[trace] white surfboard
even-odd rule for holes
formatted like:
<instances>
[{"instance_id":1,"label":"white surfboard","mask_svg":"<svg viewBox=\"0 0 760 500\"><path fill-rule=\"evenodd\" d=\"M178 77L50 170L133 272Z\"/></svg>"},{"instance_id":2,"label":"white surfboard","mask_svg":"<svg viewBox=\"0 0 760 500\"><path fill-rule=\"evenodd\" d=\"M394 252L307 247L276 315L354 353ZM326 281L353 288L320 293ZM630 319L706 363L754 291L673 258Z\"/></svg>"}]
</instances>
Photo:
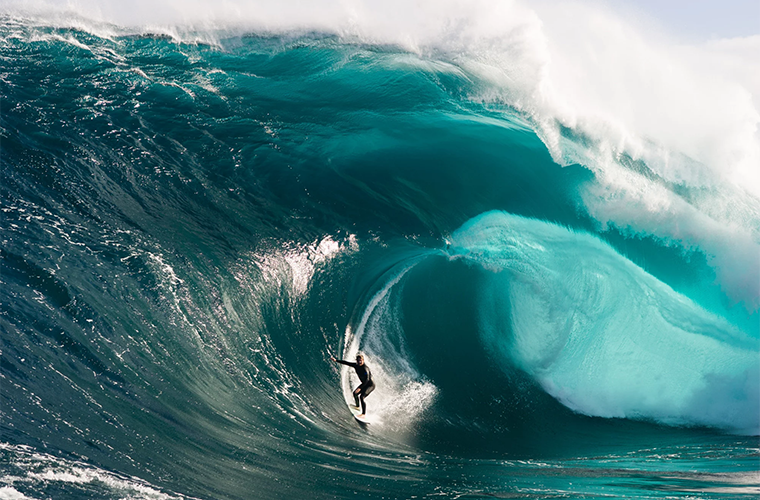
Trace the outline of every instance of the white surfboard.
<instances>
[{"instance_id":1,"label":"white surfboard","mask_svg":"<svg viewBox=\"0 0 760 500\"><path fill-rule=\"evenodd\" d=\"M373 422L373 418L370 416L366 416L360 417L361 411L360 409L356 409L353 405L348 405L351 412L357 422L363 425L368 425Z\"/></svg>"}]
</instances>

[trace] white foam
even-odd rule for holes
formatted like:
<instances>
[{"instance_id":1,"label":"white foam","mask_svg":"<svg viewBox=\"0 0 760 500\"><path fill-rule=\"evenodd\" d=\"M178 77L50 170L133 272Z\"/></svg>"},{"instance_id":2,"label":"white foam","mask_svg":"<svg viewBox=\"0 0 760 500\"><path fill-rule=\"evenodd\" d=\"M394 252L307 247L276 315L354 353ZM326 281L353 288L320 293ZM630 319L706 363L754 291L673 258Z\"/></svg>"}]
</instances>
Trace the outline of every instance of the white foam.
<instances>
[{"instance_id":1,"label":"white foam","mask_svg":"<svg viewBox=\"0 0 760 500\"><path fill-rule=\"evenodd\" d=\"M62 459L51 455L36 452L30 447L0 443L0 449L13 458L14 465L21 470L20 475L1 477L0 481L7 485L0 488L0 500L24 500L30 498L19 492L13 485L23 484L27 488L45 490L49 484L61 483L72 485L72 489L63 489L73 496L79 485L86 485L88 495L100 491L105 496L112 498L155 500L169 500L191 498L178 494L165 493L139 478L118 475L81 462Z\"/></svg>"},{"instance_id":2,"label":"white foam","mask_svg":"<svg viewBox=\"0 0 760 500\"><path fill-rule=\"evenodd\" d=\"M391 430L404 431L432 404L437 393L435 385L425 379L410 363L405 347L405 337L397 316L399 309L394 291L398 291L404 277L425 255L406 262L387 279L383 286L369 301L356 328L348 327L345 336L344 358L351 359L361 350L376 382L376 388L367 399L368 410L380 425ZM347 367L341 370L341 385L346 402L354 401L352 393L358 382L353 370Z\"/></svg>"},{"instance_id":3,"label":"white foam","mask_svg":"<svg viewBox=\"0 0 760 500\"><path fill-rule=\"evenodd\" d=\"M0 487L0 499L5 500L31 500L31 498L24 495L16 490L12 487L8 486Z\"/></svg>"},{"instance_id":4,"label":"white foam","mask_svg":"<svg viewBox=\"0 0 760 500\"><path fill-rule=\"evenodd\" d=\"M502 102L530 117L553 156L561 164L580 162L596 173L596 180L581 197L589 214L604 227L612 225L634 233L654 236L669 244L705 251L727 296L755 311L760 303L760 35L734 39L685 42L594 1L528 3L514 0L422 0L418 2L354 0L329 0L309 2L286 0L275 2L232 0L221 2L162 0L139 0L127 4L117 1L9 0L0 11L15 12L107 32L112 22L133 31L168 34L178 41L218 43L225 31L318 31L335 34L346 41L395 45L423 57L455 66L479 83L480 89L472 99ZM643 160L654 177L641 175L621 166L621 159ZM580 140L568 140L563 128L570 128ZM691 194L676 194L673 184Z\"/></svg>"},{"instance_id":5,"label":"white foam","mask_svg":"<svg viewBox=\"0 0 760 500\"><path fill-rule=\"evenodd\" d=\"M317 267L339 256L355 252L359 249L356 236L352 234L339 241L335 240L332 236L327 235L314 241L310 244L297 246L257 257L258 264L264 273L265 280L281 282L283 276L282 261L286 264L288 269L286 273L290 278L290 288L294 295L302 295L307 291Z\"/></svg>"}]
</instances>

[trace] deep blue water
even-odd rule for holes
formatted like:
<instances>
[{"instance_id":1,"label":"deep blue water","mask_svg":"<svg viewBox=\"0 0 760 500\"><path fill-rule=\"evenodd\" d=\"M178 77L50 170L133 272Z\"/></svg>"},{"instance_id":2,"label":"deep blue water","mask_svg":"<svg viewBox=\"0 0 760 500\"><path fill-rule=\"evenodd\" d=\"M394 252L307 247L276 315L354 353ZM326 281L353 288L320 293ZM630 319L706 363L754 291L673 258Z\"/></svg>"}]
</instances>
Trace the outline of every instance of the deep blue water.
<instances>
[{"instance_id":1,"label":"deep blue water","mask_svg":"<svg viewBox=\"0 0 760 500\"><path fill-rule=\"evenodd\" d=\"M434 498L755 498L760 492L758 291L754 283L758 238L752 217L733 227L730 240L698 236L713 226L699 225L688 245L670 227L678 213L656 228L601 219L589 196L605 189L609 172L589 162L596 144L582 130L559 127L570 160L556 163L541 124L516 101L482 98L488 83L455 58L319 33L217 32L212 44L153 33L103 32L9 16L0 22L0 498ZM702 196L723 189L669 181L643 160L621 152L615 167L707 220L722 220ZM356 381L330 361L330 355L350 357L364 351L379 388L367 399L372 425L358 426L344 404ZM740 274L750 285L733 288L720 259L750 255ZM757 218L758 199L747 194L735 203ZM652 208L623 201L635 222Z\"/></svg>"}]
</instances>

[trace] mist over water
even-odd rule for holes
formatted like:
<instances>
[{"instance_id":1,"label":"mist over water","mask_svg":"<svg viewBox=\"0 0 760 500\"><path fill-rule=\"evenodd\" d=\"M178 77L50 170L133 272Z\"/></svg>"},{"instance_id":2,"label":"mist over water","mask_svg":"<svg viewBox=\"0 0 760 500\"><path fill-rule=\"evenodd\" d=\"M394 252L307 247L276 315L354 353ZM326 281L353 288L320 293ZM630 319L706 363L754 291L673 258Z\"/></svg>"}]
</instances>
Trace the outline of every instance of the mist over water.
<instances>
[{"instance_id":1,"label":"mist over water","mask_svg":"<svg viewBox=\"0 0 760 500\"><path fill-rule=\"evenodd\" d=\"M565 496L752 498L760 492L760 208L757 37L685 46L596 5L484 1L473 2L332 2L260 4L245 2L9 2L0 9L0 498L260 498L305 497ZM372 424L359 427L346 407L357 380L329 360L331 355L349 359L363 351L378 385L367 401Z\"/></svg>"}]
</instances>

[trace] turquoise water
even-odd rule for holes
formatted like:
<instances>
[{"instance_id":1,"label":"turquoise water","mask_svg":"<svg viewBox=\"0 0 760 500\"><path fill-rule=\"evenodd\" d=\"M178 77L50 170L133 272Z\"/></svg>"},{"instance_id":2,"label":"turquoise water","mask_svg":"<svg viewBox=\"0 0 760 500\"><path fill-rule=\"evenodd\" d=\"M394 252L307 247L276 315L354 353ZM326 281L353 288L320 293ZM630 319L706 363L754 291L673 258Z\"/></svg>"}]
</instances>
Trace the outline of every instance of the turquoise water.
<instances>
[{"instance_id":1,"label":"turquoise water","mask_svg":"<svg viewBox=\"0 0 760 500\"><path fill-rule=\"evenodd\" d=\"M594 129L547 118L511 74L514 87L472 63L472 54L440 45L419 49L322 30L211 29L181 32L11 14L0 19L0 361L0 498L347 498L359 495L370 498L754 498L760 493L758 277L758 197L715 174L708 159L672 151L666 169L653 153L624 147L605 157L609 142ZM344 404L356 382L329 359L330 355L350 357L363 350L379 387L367 400L372 426L357 426ZM657 152L668 146L649 136Z\"/></svg>"}]
</instances>

